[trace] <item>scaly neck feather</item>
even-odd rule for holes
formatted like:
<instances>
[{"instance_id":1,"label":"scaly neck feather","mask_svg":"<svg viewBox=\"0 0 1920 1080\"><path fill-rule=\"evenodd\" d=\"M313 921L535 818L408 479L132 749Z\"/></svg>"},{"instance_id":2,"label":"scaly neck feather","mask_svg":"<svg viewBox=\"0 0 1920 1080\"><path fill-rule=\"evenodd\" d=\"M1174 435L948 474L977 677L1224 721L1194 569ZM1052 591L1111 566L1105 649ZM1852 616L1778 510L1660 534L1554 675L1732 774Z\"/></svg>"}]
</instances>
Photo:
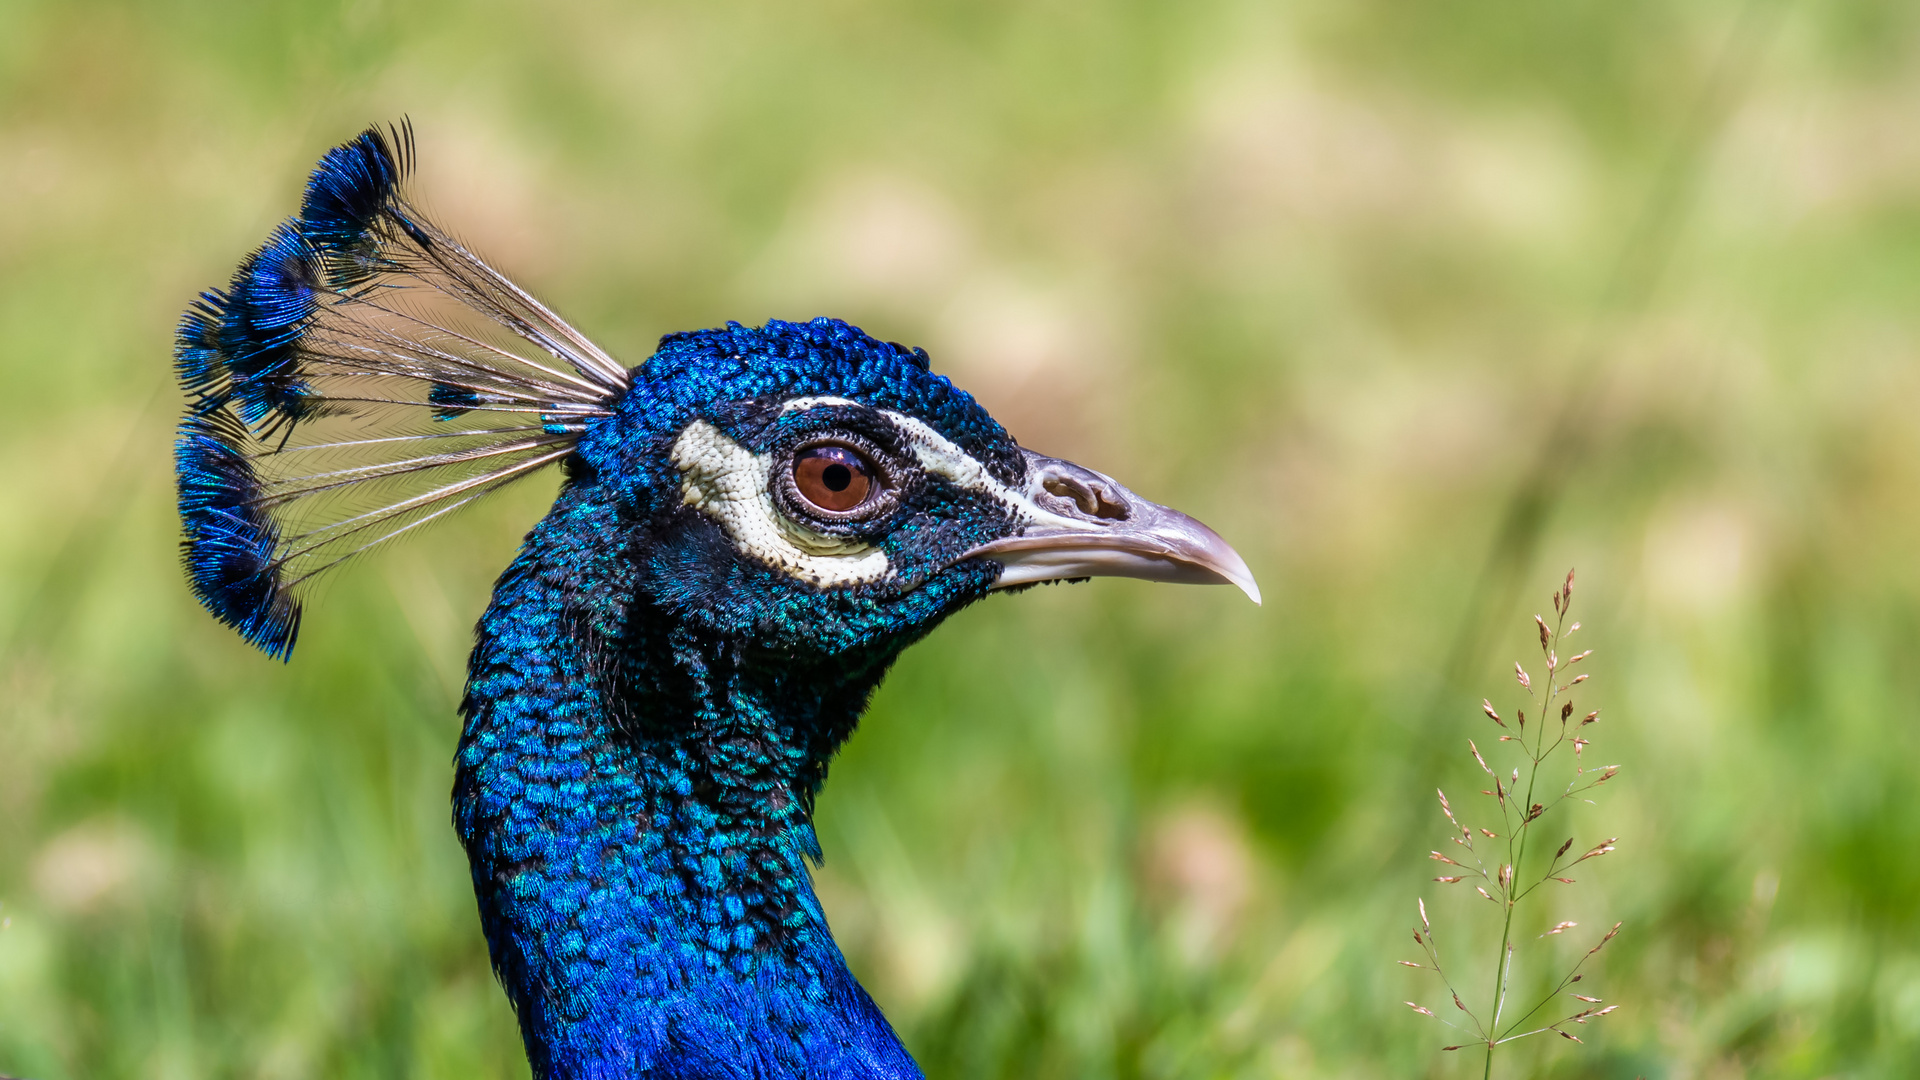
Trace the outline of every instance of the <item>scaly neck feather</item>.
<instances>
[{"instance_id":1,"label":"scaly neck feather","mask_svg":"<svg viewBox=\"0 0 1920 1080\"><path fill-rule=\"evenodd\" d=\"M536 1077L915 1077L921 1075L878 1010L847 969L812 890L804 858L818 855L810 809L828 765L902 641L828 667L696 635L641 596L650 542L597 485L571 485L498 583L472 656L455 790L455 823L469 854L484 929L496 969L516 1007Z\"/></svg>"}]
</instances>

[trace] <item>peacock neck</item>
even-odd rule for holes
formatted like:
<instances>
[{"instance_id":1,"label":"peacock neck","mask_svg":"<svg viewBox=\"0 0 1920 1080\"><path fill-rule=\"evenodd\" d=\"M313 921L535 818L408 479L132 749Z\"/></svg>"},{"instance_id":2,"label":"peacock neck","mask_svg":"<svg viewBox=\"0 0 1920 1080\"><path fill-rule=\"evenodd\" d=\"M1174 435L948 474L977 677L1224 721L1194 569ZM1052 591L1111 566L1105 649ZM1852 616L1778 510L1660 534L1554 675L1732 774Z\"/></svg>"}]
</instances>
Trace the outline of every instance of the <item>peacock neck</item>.
<instances>
[{"instance_id":1,"label":"peacock neck","mask_svg":"<svg viewBox=\"0 0 1920 1080\"><path fill-rule=\"evenodd\" d=\"M819 856L811 825L812 799L882 669L831 674L695 633L639 596L645 561L608 538L635 535L592 490L569 489L497 585L472 657L455 787L455 822L466 847L492 960L516 1007L535 1074L542 1077L916 1077L920 1074L879 1012L845 967L811 887L806 858Z\"/></svg>"}]
</instances>

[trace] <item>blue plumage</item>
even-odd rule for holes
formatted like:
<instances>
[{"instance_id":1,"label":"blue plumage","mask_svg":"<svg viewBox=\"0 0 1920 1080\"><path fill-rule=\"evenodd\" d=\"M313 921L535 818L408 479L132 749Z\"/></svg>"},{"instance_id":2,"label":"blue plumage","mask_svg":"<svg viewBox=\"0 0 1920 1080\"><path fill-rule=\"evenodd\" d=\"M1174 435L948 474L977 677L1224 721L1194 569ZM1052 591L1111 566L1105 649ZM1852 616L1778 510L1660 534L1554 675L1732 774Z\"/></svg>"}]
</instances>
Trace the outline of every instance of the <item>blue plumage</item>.
<instances>
[{"instance_id":1,"label":"blue plumage","mask_svg":"<svg viewBox=\"0 0 1920 1080\"><path fill-rule=\"evenodd\" d=\"M1102 475L1022 449L971 397L931 370L930 357L829 319L671 334L645 363L629 371L414 210L402 193L413 140L406 130L367 133L326 155L311 178L301 212L184 317L175 362L189 401L175 448L189 581L207 609L273 657L292 652L304 579L552 462L563 463L567 483L496 586L471 655L454 789L454 824L469 855L484 934L538 1077L919 1077L918 1069L841 958L811 887L806 860L820 857L811 814L830 762L894 658L951 613L999 588L1102 574L1237 583L1257 597L1243 562L1199 522L1144 501Z\"/></svg>"}]
</instances>

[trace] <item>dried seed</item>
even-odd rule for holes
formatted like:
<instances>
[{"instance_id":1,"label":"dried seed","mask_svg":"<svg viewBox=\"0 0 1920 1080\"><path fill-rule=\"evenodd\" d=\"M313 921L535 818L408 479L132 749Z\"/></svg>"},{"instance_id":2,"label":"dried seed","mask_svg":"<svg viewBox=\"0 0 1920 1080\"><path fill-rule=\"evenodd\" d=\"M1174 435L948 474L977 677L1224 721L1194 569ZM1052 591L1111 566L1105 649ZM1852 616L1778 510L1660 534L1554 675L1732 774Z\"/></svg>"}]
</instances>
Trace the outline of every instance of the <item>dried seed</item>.
<instances>
[{"instance_id":1,"label":"dried seed","mask_svg":"<svg viewBox=\"0 0 1920 1080\"><path fill-rule=\"evenodd\" d=\"M1540 640L1543 650L1548 646L1551 634L1548 625L1540 615L1536 614L1535 619L1538 627Z\"/></svg>"},{"instance_id":2,"label":"dried seed","mask_svg":"<svg viewBox=\"0 0 1920 1080\"><path fill-rule=\"evenodd\" d=\"M1442 1052L1459 1050L1463 1047L1459 1045L1452 1046L1441 1047Z\"/></svg>"},{"instance_id":3,"label":"dried seed","mask_svg":"<svg viewBox=\"0 0 1920 1080\"><path fill-rule=\"evenodd\" d=\"M1560 716L1562 723L1569 719L1573 710L1573 705L1571 701L1567 701L1563 705Z\"/></svg>"},{"instance_id":4,"label":"dried seed","mask_svg":"<svg viewBox=\"0 0 1920 1080\"><path fill-rule=\"evenodd\" d=\"M1618 838L1612 838L1599 844L1574 861L1576 863L1614 851Z\"/></svg>"},{"instance_id":5,"label":"dried seed","mask_svg":"<svg viewBox=\"0 0 1920 1080\"><path fill-rule=\"evenodd\" d=\"M1402 966L1406 966L1412 968L1424 968L1425 965L1418 963L1404 960L1396 962Z\"/></svg>"},{"instance_id":6,"label":"dried seed","mask_svg":"<svg viewBox=\"0 0 1920 1080\"><path fill-rule=\"evenodd\" d=\"M1439 861L1451 865L1457 866L1461 865L1450 858L1437 851L1432 851L1430 854L1430 860Z\"/></svg>"},{"instance_id":7,"label":"dried seed","mask_svg":"<svg viewBox=\"0 0 1920 1080\"><path fill-rule=\"evenodd\" d=\"M1433 1012L1427 1008L1410 1001L1404 1003L1418 1013L1431 1017L1436 1016Z\"/></svg>"},{"instance_id":8,"label":"dried seed","mask_svg":"<svg viewBox=\"0 0 1920 1080\"><path fill-rule=\"evenodd\" d=\"M1600 714L1600 710L1594 710L1585 717L1582 722L1582 726L1595 722Z\"/></svg>"},{"instance_id":9,"label":"dried seed","mask_svg":"<svg viewBox=\"0 0 1920 1080\"><path fill-rule=\"evenodd\" d=\"M1564 921L1559 923L1554 927L1541 936L1550 936L1560 934L1566 930L1578 926L1577 922L1571 921Z\"/></svg>"},{"instance_id":10,"label":"dried seed","mask_svg":"<svg viewBox=\"0 0 1920 1080\"><path fill-rule=\"evenodd\" d=\"M1423 898L1418 898L1417 903L1424 927L1430 932L1431 926L1424 904Z\"/></svg>"},{"instance_id":11,"label":"dried seed","mask_svg":"<svg viewBox=\"0 0 1920 1080\"><path fill-rule=\"evenodd\" d=\"M1482 827L1479 831L1483 833L1488 839L1497 838L1497 834Z\"/></svg>"},{"instance_id":12,"label":"dried seed","mask_svg":"<svg viewBox=\"0 0 1920 1080\"><path fill-rule=\"evenodd\" d=\"M1476 890L1482 897L1492 901L1493 897L1481 886L1476 886Z\"/></svg>"},{"instance_id":13,"label":"dried seed","mask_svg":"<svg viewBox=\"0 0 1920 1080\"><path fill-rule=\"evenodd\" d=\"M1419 944L1425 945L1426 943L1419 930L1412 931L1414 940Z\"/></svg>"},{"instance_id":14,"label":"dried seed","mask_svg":"<svg viewBox=\"0 0 1920 1080\"><path fill-rule=\"evenodd\" d=\"M1589 649L1582 652L1570 658L1564 666L1569 668L1593 654L1593 650Z\"/></svg>"},{"instance_id":15,"label":"dried seed","mask_svg":"<svg viewBox=\"0 0 1920 1080\"><path fill-rule=\"evenodd\" d=\"M1451 876L1449 877L1437 877L1433 879L1435 882L1452 884L1463 880L1463 876Z\"/></svg>"},{"instance_id":16,"label":"dried seed","mask_svg":"<svg viewBox=\"0 0 1920 1080\"><path fill-rule=\"evenodd\" d=\"M1490 719L1503 728L1505 727L1504 723L1501 718L1488 699L1483 699L1483 710Z\"/></svg>"},{"instance_id":17,"label":"dried seed","mask_svg":"<svg viewBox=\"0 0 1920 1080\"><path fill-rule=\"evenodd\" d=\"M1544 810L1543 804L1535 803L1529 810L1526 821L1530 822L1540 817Z\"/></svg>"},{"instance_id":18,"label":"dried seed","mask_svg":"<svg viewBox=\"0 0 1920 1080\"><path fill-rule=\"evenodd\" d=\"M1587 955L1592 955L1600 951L1618 932L1622 924L1617 922L1611 930L1604 936L1602 940L1591 949Z\"/></svg>"},{"instance_id":19,"label":"dried seed","mask_svg":"<svg viewBox=\"0 0 1920 1080\"><path fill-rule=\"evenodd\" d=\"M1531 685L1530 678L1522 666L1517 661L1515 664L1516 677L1519 683L1531 693Z\"/></svg>"},{"instance_id":20,"label":"dried seed","mask_svg":"<svg viewBox=\"0 0 1920 1080\"><path fill-rule=\"evenodd\" d=\"M1556 877L1552 879L1561 883L1570 885L1576 883L1574 879L1563 877Z\"/></svg>"},{"instance_id":21,"label":"dried seed","mask_svg":"<svg viewBox=\"0 0 1920 1080\"><path fill-rule=\"evenodd\" d=\"M1454 1003L1459 1010L1463 1012L1467 1011L1457 992L1452 993Z\"/></svg>"},{"instance_id":22,"label":"dried seed","mask_svg":"<svg viewBox=\"0 0 1920 1080\"><path fill-rule=\"evenodd\" d=\"M1494 775L1490 768L1472 740L1470 738L1469 743L1470 749L1474 758L1488 775Z\"/></svg>"},{"instance_id":23,"label":"dried seed","mask_svg":"<svg viewBox=\"0 0 1920 1080\"><path fill-rule=\"evenodd\" d=\"M1599 1003L1603 1000L1596 997L1574 994L1576 995L1570 995L1581 1001L1593 1004ZM1411 965L1415 967L1420 965Z\"/></svg>"},{"instance_id":24,"label":"dried seed","mask_svg":"<svg viewBox=\"0 0 1920 1080\"><path fill-rule=\"evenodd\" d=\"M1570 849L1574 839L1570 836L1557 851L1554 857L1556 861L1567 853Z\"/></svg>"},{"instance_id":25,"label":"dried seed","mask_svg":"<svg viewBox=\"0 0 1920 1080\"><path fill-rule=\"evenodd\" d=\"M1555 1029L1554 1030L1565 1038L1578 1043L1583 1042L1579 1038L1563 1030Z\"/></svg>"},{"instance_id":26,"label":"dried seed","mask_svg":"<svg viewBox=\"0 0 1920 1080\"><path fill-rule=\"evenodd\" d=\"M1609 1014L1619 1008L1619 1005L1611 1005L1594 1013L1595 1016L1603 1016Z\"/></svg>"}]
</instances>

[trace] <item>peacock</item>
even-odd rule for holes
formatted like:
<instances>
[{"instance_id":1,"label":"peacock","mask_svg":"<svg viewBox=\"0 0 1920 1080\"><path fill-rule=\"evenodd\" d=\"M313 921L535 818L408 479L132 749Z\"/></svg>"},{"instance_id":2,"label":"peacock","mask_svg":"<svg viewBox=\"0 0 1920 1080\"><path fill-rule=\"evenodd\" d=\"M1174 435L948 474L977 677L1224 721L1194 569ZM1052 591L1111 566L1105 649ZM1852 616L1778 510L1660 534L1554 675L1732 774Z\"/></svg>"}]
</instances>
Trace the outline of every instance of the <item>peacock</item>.
<instances>
[{"instance_id":1,"label":"peacock","mask_svg":"<svg viewBox=\"0 0 1920 1080\"><path fill-rule=\"evenodd\" d=\"M931 369L930 356L830 318L670 333L639 366L627 368L417 210L406 193L416 142L405 122L369 129L324 155L309 178L299 210L241 263L226 287L202 293L179 322L174 357L187 404L174 442L183 558L192 591L213 616L272 658L291 657L310 581L343 561L424 526L550 464L564 471L558 497L497 581L470 654L452 802L493 967L515 1009L533 1074L542 1078L921 1077L918 1067L841 956L811 885L808 861L822 858L811 817L830 764L893 660L951 614L995 591L1103 575L1236 586L1260 600L1247 565L1214 531L1089 469L1022 448L971 396Z\"/></svg>"}]
</instances>

